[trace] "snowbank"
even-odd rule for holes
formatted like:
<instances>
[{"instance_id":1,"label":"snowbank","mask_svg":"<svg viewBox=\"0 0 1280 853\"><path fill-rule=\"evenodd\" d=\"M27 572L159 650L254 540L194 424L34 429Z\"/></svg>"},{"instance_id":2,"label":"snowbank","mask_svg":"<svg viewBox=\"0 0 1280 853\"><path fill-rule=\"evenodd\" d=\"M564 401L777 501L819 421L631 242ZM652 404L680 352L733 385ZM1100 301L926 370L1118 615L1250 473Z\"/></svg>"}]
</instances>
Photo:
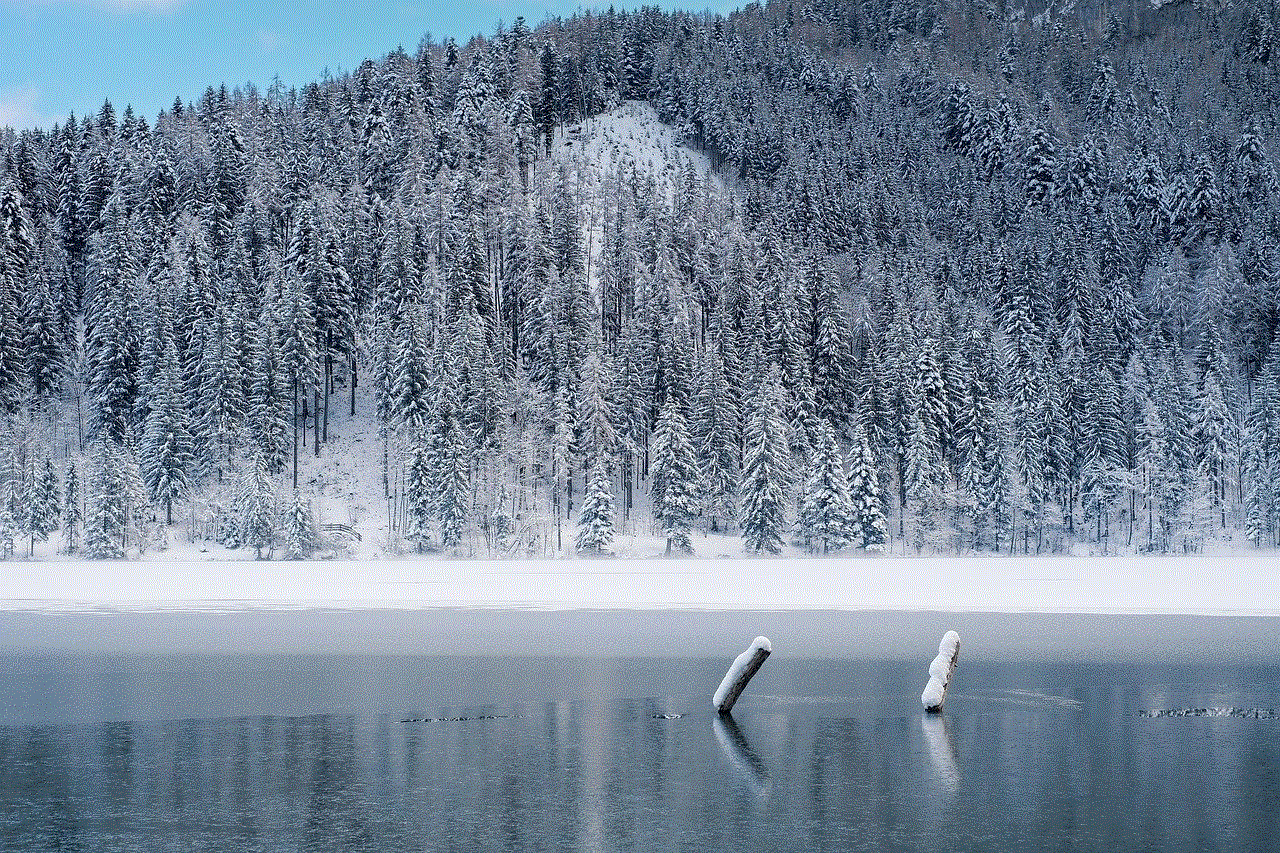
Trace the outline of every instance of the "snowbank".
<instances>
[{"instance_id":1,"label":"snowbank","mask_svg":"<svg viewBox=\"0 0 1280 853\"><path fill-rule=\"evenodd\" d=\"M279 562L167 560L160 556L134 562L0 562L0 610L218 610L330 608L420 610L445 607L562 610L925 611L956 613L1049 613L1231 615L1280 615L1280 577L1273 554L1228 557L1027 557L776 559L721 558L584 560L566 559L503 561L424 559Z\"/></svg>"}]
</instances>

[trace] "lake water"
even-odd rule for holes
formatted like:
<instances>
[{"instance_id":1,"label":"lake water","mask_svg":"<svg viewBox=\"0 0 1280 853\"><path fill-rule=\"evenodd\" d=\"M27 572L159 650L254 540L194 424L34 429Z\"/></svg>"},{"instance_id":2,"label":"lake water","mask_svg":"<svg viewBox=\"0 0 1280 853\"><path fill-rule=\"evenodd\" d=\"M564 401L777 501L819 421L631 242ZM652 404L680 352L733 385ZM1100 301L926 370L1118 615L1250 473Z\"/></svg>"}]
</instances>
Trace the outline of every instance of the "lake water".
<instances>
[{"instance_id":1,"label":"lake water","mask_svg":"<svg viewBox=\"0 0 1280 853\"><path fill-rule=\"evenodd\" d=\"M1265 851L1280 849L1280 720L1233 717L1147 717L1142 712L1200 708L1280 709L1280 665L1257 660L1168 662L1128 651L1101 662L1049 654L1036 661L962 659L944 715L924 716L918 702L931 649L874 660L797 658L775 651L726 722L712 712L709 698L733 654L674 657L630 656L602 646L597 655L287 654L15 649L0 657L0 850L169 851L680 850Z\"/></svg>"}]
</instances>

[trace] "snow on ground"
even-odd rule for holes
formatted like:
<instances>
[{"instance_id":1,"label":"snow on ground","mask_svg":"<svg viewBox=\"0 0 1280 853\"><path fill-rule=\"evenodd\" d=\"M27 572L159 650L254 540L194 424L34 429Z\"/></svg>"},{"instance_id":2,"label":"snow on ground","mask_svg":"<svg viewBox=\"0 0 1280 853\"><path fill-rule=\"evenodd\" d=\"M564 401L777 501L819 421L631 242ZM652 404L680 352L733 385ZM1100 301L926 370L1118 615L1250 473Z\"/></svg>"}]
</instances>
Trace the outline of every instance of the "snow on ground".
<instances>
[{"instance_id":1,"label":"snow on ground","mask_svg":"<svg viewBox=\"0 0 1280 853\"><path fill-rule=\"evenodd\" d=\"M628 171L633 167L641 173L651 175L672 194L678 174L692 171L702 178L711 180L714 188L723 191L723 182L713 171L708 157L684 144L677 129L660 121L655 108L646 102L628 100L612 110L560 130L552 150L552 158L567 165L581 167L594 179L596 188L608 175Z\"/></svg>"},{"instance_id":2,"label":"snow on ground","mask_svg":"<svg viewBox=\"0 0 1280 853\"><path fill-rule=\"evenodd\" d=\"M350 526L361 538L353 541L343 537L331 537L335 546L346 549L354 557L379 557L386 550L388 542L387 505L383 497L382 441L371 395L357 393L355 417L348 415L349 400L339 391L331 402L329 443L322 445L319 457L307 447L299 458L299 485L304 497L313 502L314 519L317 525L335 524ZM237 553L244 557L253 555L242 551Z\"/></svg>"},{"instance_id":3,"label":"snow on ground","mask_svg":"<svg viewBox=\"0 0 1280 853\"><path fill-rule=\"evenodd\" d=\"M593 200L585 212L583 227L583 242L588 248L588 285L598 289L596 274L601 248L602 212L614 202L615 178L636 171L642 178L651 176L672 202L684 175L692 174L708 182L714 195L726 192L723 178L713 171L709 157L684 144L679 130L662 122L653 106L643 101L627 101L611 110L559 130L552 148L552 158L564 166L582 188L584 197Z\"/></svg>"},{"instance_id":4,"label":"snow on ground","mask_svg":"<svg viewBox=\"0 0 1280 853\"><path fill-rule=\"evenodd\" d=\"M0 611L79 610L232 610L313 608L419 610L458 608L558 610L889 611L1127 614L1280 615L1280 576L1274 555L1228 557L1056 557L844 558L535 559L519 561L405 559L280 562L150 559L133 562L10 562L0 566Z\"/></svg>"}]
</instances>

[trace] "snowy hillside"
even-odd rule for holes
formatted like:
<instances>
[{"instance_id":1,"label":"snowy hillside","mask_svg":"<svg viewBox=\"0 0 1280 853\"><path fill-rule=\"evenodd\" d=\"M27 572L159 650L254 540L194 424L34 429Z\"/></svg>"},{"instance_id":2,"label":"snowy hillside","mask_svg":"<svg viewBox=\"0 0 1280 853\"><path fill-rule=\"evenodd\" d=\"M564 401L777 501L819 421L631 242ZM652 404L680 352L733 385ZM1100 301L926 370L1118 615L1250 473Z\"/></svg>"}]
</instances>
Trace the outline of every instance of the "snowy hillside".
<instances>
[{"instance_id":1,"label":"snowy hillside","mask_svg":"<svg viewBox=\"0 0 1280 853\"><path fill-rule=\"evenodd\" d=\"M610 177L634 169L644 175L652 176L670 194L674 193L681 178L690 174L709 181L716 190L724 191L724 181L714 173L709 158L685 144L676 128L661 122L654 107L644 101L627 101L610 111L561 128L551 153L556 161L581 170L598 189Z\"/></svg>"},{"instance_id":2,"label":"snowy hillside","mask_svg":"<svg viewBox=\"0 0 1280 853\"><path fill-rule=\"evenodd\" d=\"M0 434L0 558L368 557L446 553L456 558L777 554L1205 554L1280 546L1280 364L1274 294L1280 262L1280 181L1277 177L1271 12L1250 7L1205 27L1193 7L1097 18L1065 2L1013 31L990 17L925 16L908 28L818 9L754 3L725 18L646 9L548 20L459 44L424 42L296 90L215 87L150 119L111 105L50 130L0 136Z\"/></svg>"}]
</instances>

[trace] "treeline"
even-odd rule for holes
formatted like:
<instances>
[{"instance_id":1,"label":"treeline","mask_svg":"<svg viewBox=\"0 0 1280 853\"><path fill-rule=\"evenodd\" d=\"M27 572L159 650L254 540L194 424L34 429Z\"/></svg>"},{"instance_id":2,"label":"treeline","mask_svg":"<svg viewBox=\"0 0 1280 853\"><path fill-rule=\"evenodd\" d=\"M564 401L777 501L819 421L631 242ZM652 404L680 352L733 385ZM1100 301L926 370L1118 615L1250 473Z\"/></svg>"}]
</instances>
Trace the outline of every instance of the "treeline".
<instances>
[{"instance_id":1,"label":"treeline","mask_svg":"<svg viewBox=\"0 0 1280 853\"><path fill-rule=\"evenodd\" d=\"M182 512L204 515L198 528L227 543L305 554L316 539L297 457L323 453L331 418L352 418L359 398L375 402L387 489L401 500L392 527L417 547L521 553L537 547L608 551L616 525L651 525L679 552L695 528L741 530L750 551L776 551L789 539L820 551L849 546L937 550L1060 550L1085 541L1106 549L1188 550L1238 529L1259 545L1280 543L1280 360L1276 360L1278 187L1273 150L1279 89L1271 7L1170 6L1102 16L1089 9L1010 14L1005 6L818 2L752 5L727 17L659 12L583 14L458 45L425 43L299 90L213 89L148 121L111 107L47 130L6 134L0 212L0 402L12 437L0 474L3 540L47 538L61 522L68 547L115 556ZM599 184L552 156L565 127L632 99L646 100L711 158L730 189L725 197L700 175L610 174ZM81 486L51 464L70 450L86 466L85 519L63 517Z\"/></svg>"}]
</instances>

